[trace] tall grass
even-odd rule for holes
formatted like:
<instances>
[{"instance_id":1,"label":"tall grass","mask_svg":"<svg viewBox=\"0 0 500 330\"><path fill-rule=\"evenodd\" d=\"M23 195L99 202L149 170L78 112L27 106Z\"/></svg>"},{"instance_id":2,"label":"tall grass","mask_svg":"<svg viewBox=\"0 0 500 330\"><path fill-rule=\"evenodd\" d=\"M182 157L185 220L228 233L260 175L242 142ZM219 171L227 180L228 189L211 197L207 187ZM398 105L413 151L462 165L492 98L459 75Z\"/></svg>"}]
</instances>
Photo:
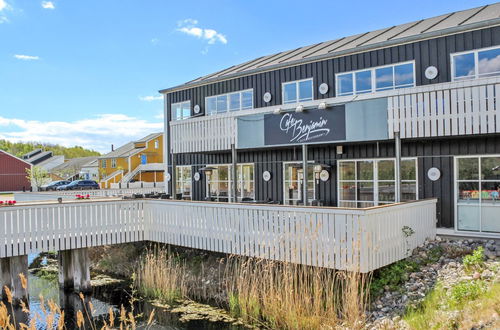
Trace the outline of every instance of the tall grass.
<instances>
[{"instance_id":1,"label":"tall grass","mask_svg":"<svg viewBox=\"0 0 500 330\"><path fill-rule=\"evenodd\" d=\"M142 295L148 298L159 299L167 303L172 303L176 300L187 296L188 289L186 280L187 276L186 271L186 266L175 256L164 249L154 248L146 253L142 258L139 264L134 281L135 286Z\"/></svg>"},{"instance_id":2,"label":"tall grass","mask_svg":"<svg viewBox=\"0 0 500 330\"><path fill-rule=\"evenodd\" d=\"M284 329L313 329L343 326L354 329L363 327L369 295L369 277L356 272L339 272L335 270L238 256L230 256L226 261L225 269L220 280L224 286L225 304L232 314L254 324L264 324L268 327ZM178 257L162 249L156 249L148 252L143 258L137 271L136 284L139 291L145 296L171 302L180 297L194 298L189 295L197 291L190 286L203 286L202 281L186 281L188 270Z\"/></svg>"}]
</instances>

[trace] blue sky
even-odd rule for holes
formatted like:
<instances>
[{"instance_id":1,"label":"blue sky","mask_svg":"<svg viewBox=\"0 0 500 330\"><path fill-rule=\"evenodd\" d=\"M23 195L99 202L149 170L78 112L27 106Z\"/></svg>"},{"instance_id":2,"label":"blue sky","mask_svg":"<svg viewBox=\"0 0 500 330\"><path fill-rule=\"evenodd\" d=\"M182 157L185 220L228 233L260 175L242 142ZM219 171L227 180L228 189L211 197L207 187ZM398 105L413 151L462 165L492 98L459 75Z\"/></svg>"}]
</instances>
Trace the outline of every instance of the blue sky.
<instances>
[{"instance_id":1,"label":"blue sky","mask_svg":"<svg viewBox=\"0 0 500 330\"><path fill-rule=\"evenodd\" d=\"M112 143L116 146L163 129L162 113L163 105L157 91L256 57L315 43L491 3L487 1L336 1L173 1L147 0L138 1L122 0L59 0L49 1L27 0L0 0L0 137L15 141L35 141L57 143L69 146L77 144L106 153Z\"/></svg>"}]
</instances>

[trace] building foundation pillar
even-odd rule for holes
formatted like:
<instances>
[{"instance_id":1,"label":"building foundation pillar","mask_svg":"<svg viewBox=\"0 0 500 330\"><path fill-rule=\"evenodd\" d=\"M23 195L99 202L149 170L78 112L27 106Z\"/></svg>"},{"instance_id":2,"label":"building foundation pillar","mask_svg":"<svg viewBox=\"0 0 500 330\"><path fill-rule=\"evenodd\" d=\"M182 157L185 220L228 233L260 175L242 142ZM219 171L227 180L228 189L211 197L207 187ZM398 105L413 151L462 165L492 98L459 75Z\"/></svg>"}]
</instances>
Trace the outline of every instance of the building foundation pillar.
<instances>
[{"instance_id":1,"label":"building foundation pillar","mask_svg":"<svg viewBox=\"0 0 500 330\"><path fill-rule=\"evenodd\" d=\"M91 293L92 290L90 280L90 262L87 249L85 247L81 249L77 249L62 251L59 252L59 284L61 289L67 292L73 290L76 292Z\"/></svg>"},{"instance_id":2,"label":"building foundation pillar","mask_svg":"<svg viewBox=\"0 0 500 330\"><path fill-rule=\"evenodd\" d=\"M21 301L24 301L27 306L29 296L27 284L28 278L28 258L26 254L21 256L16 256L4 258L0 258L0 278L2 290L1 289L3 299L7 298L5 290L5 286L9 288L12 294L13 305L19 305ZM23 287L23 283L22 276L26 281Z\"/></svg>"}]
</instances>

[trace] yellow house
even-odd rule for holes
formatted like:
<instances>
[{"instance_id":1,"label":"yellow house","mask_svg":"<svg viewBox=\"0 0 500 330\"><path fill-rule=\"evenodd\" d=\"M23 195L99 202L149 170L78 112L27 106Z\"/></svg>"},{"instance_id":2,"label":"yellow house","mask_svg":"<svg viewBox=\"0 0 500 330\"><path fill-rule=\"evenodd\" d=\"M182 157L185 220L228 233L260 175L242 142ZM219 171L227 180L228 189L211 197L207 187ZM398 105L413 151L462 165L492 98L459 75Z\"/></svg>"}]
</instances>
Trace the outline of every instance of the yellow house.
<instances>
[{"instance_id":1,"label":"yellow house","mask_svg":"<svg viewBox=\"0 0 500 330\"><path fill-rule=\"evenodd\" d=\"M128 143L116 149L105 155L98 158L100 182L101 188L111 188L111 184L120 182L122 187L127 187L130 183L137 182L163 182L163 133L153 133L139 140Z\"/></svg>"}]
</instances>

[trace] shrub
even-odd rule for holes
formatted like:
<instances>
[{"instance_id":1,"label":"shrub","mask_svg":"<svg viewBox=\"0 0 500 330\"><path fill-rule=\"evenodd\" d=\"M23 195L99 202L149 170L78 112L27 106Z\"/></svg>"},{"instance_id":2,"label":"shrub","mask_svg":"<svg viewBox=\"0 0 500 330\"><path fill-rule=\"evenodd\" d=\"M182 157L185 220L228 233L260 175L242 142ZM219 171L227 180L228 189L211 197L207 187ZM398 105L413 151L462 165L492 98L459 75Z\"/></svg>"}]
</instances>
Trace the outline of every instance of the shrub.
<instances>
[{"instance_id":1,"label":"shrub","mask_svg":"<svg viewBox=\"0 0 500 330\"><path fill-rule=\"evenodd\" d=\"M376 296L382 293L385 286L389 286L390 289L393 290L397 289L400 284L407 280L409 272L416 272L419 268L415 262L406 260L402 260L382 268L376 271L370 286L370 289L372 296Z\"/></svg>"},{"instance_id":2,"label":"shrub","mask_svg":"<svg viewBox=\"0 0 500 330\"><path fill-rule=\"evenodd\" d=\"M484 249L481 245L473 251L472 255L466 255L463 259L463 265L466 271L467 272L478 271L482 269L484 265Z\"/></svg>"},{"instance_id":3,"label":"shrub","mask_svg":"<svg viewBox=\"0 0 500 330\"><path fill-rule=\"evenodd\" d=\"M459 305L465 302L477 299L479 296L485 292L485 286L483 282L479 281L464 281L466 282L461 282L454 286L451 290L450 295L451 299L451 303L455 305Z\"/></svg>"}]
</instances>

